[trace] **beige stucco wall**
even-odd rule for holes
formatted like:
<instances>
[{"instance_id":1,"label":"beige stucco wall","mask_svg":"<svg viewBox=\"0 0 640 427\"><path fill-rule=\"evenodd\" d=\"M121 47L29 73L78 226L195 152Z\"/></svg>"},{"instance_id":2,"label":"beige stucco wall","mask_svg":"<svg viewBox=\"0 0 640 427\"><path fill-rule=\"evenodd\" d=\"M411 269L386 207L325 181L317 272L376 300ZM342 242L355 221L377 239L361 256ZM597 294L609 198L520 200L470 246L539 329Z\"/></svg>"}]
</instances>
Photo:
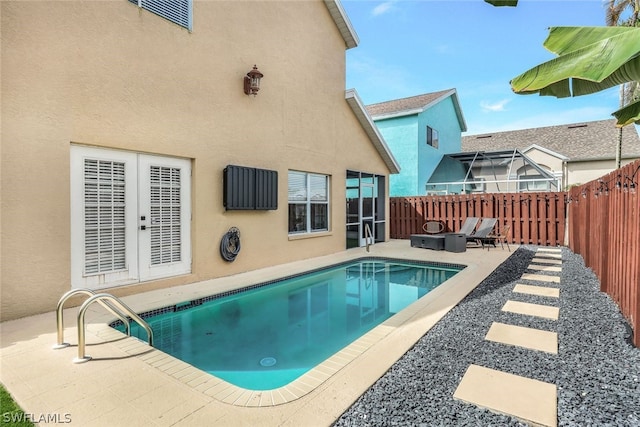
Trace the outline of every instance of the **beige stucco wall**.
<instances>
[{"instance_id":1,"label":"beige stucco wall","mask_svg":"<svg viewBox=\"0 0 640 427\"><path fill-rule=\"evenodd\" d=\"M565 166L566 172L566 188L576 185L580 185L599 178L611 172L616 169L616 164L615 160L611 159L609 160L579 161L568 162ZM634 161L633 159L626 159L621 161L621 165L623 166Z\"/></svg>"},{"instance_id":2,"label":"beige stucco wall","mask_svg":"<svg viewBox=\"0 0 640 427\"><path fill-rule=\"evenodd\" d=\"M345 170L350 169L385 175L390 173L344 99L345 71L345 43L322 1L280 2L194 1L192 32L123 1L45 2L1 2L2 32L2 212L1 272L2 320L53 310L59 297L70 288L70 147L72 143L180 157L192 159L192 274L110 290L117 295L198 281L339 251L345 248ZM287 229L287 172L289 168L331 175L331 231L319 237L289 240ZM225 211L222 204L222 169L229 164L278 170L279 196L277 211ZM223 262L219 254L220 239L232 225L241 228L243 249L234 263ZM265 75L257 98L244 95L241 80L255 63Z\"/></svg>"},{"instance_id":3,"label":"beige stucco wall","mask_svg":"<svg viewBox=\"0 0 640 427\"><path fill-rule=\"evenodd\" d=\"M563 165L563 160L555 156L549 154L545 152L534 148L528 151L524 154L535 162L542 167L554 173L562 173Z\"/></svg>"}]
</instances>

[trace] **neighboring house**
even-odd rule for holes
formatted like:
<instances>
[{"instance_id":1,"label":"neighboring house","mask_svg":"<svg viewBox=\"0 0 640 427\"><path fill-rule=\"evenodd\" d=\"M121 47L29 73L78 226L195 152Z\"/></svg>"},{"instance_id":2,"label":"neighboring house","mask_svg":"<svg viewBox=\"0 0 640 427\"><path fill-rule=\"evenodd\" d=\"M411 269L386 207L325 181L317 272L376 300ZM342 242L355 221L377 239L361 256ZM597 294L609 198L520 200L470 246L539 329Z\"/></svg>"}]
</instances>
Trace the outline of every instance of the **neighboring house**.
<instances>
[{"instance_id":1,"label":"neighboring house","mask_svg":"<svg viewBox=\"0 0 640 427\"><path fill-rule=\"evenodd\" d=\"M176 0L176 10L154 9L160 1L121 1L31 2L1 2L2 83L1 320L52 311L61 295L73 288L104 289L119 296L195 282L341 251L348 246L364 245L364 224L369 224L377 241L388 240L388 177L400 169L354 90L345 92L345 49L357 46L357 38L338 0L291 2L229 2ZM222 259L221 242L232 226L240 230L241 250L232 262ZM244 77L255 65L264 74L257 97L244 94Z\"/></svg>"},{"instance_id":2,"label":"neighboring house","mask_svg":"<svg viewBox=\"0 0 640 427\"><path fill-rule=\"evenodd\" d=\"M468 153L498 151L512 152L516 149L544 171L560 180L559 190L564 190L573 185L584 183L595 179L616 169L616 149L620 136L620 129L615 126L615 119L572 124L466 136L462 137L462 151ZM544 174L532 166L520 164L513 167L506 178L512 180L524 179L541 179L518 185L518 191L557 191L553 186L543 180ZM635 126L627 126L622 129L621 165L626 164L640 157L640 139ZM475 177L490 180L494 178L490 169L486 168L483 173L474 173Z\"/></svg>"},{"instance_id":3,"label":"neighboring house","mask_svg":"<svg viewBox=\"0 0 640 427\"><path fill-rule=\"evenodd\" d=\"M455 88L441 91L369 105L366 108L401 167L401 172L391 177L390 188L390 196L409 196L426 194L425 184L445 154L459 152L461 145L461 134L467 130L466 125Z\"/></svg>"},{"instance_id":4,"label":"neighboring house","mask_svg":"<svg viewBox=\"0 0 640 427\"><path fill-rule=\"evenodd\" d=\"M536 191L558 191L561 187L560 179L517 149L509 149L511 150L466 152L445 155L425 186L429 195L439 195L469 193L509 192Z\"/></svg>"}]
</instances>

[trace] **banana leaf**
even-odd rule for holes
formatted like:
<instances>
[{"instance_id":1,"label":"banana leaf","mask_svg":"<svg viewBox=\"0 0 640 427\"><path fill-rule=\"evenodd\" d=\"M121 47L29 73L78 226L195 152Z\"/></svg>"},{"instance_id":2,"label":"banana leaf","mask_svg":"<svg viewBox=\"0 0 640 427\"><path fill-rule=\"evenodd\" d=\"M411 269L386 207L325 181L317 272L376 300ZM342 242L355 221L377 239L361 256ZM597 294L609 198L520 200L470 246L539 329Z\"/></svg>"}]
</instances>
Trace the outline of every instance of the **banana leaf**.
<instances>
[{"instance_id":1,"label":"banana leaf","mask_svg":"<svg viewBox=\"0 0 640 427\"><path fill-rule=\"evenodd\" d=\"M553 27L549 28L549 35L542 45L547 49L558 56L568 52L582 48L612 36L625 33L633 30L633 27L611 27L599 26L597 27Z\"/></svg>"},{"instance_id":2,"label":"banana leaf","mask_svg":"<svg viewBox=\"0 0 640 427\"><path fill-rule=\"evenodd\" d=\"M555 27L550 29L550 34L543 45L560 56L537 66L512 79L511 86L514 92L520 94L536 93L559 97L577 96L589 94L628 82L640 80L640 28L626 27Z\"/></svg>"},{"instance_id":3,"label":"banana leaf","mask_svg":"<svg viewBox=\"0 0 640 427\"><path fill-rule=\"evenodd\" d=\"M514 92L520 94L538 93L543 96L569 97L590 94L632 81L640 81L640 28L634 27L552 27L543 45L558 57L537 66L512 79L511 85ZM640 125L640 101L636 101L612 113L617 120L616 126L621 127L634 123ZM497 6L517 6L517 0L485 0L485 2Z\"/></svg>"},{"instance_id":4,"label":"banana leaf","mask_svg":"<svg viewBox=\"0 0 640 427\"><path fill-rule=\"evenodd\" d=\"M640 125L640 100L623 107L611 114L617 119L616 126L621 127L634 123Z\"/></svg>"}]
</instances>

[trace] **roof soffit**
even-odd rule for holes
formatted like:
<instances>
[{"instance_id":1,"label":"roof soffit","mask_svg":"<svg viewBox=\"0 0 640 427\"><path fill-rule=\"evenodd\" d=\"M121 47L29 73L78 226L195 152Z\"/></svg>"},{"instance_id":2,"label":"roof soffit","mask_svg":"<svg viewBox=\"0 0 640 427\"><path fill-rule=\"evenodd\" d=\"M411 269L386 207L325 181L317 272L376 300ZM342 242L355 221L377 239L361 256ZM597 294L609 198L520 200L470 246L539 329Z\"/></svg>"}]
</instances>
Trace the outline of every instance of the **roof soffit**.
<instances>
[{"instance_id":1,"label":"roof soffit","mask_svg":"<svg viewBox=\"0 0 640 427\"><path fill-rule=\"evenodd\" d=\"M346 13L341 4L340 0L323 0L329 12L335 23L345 42L346 48L349 49L356 47L359 43L359 39Z\"/></svg>"},{"instance_id":2,"label":"roof soffit","mask_svg":"<svg viewBox=\"0 0 640 427\"><path fill-rule=\"evenodd\" d=\"M384 139L380 133L377 127L367 112L355 89L350 89L346 91L345 96L346 100L369 138L381 156L391 174L400 173L400 167Z\"/></svg>"}]
</instances>

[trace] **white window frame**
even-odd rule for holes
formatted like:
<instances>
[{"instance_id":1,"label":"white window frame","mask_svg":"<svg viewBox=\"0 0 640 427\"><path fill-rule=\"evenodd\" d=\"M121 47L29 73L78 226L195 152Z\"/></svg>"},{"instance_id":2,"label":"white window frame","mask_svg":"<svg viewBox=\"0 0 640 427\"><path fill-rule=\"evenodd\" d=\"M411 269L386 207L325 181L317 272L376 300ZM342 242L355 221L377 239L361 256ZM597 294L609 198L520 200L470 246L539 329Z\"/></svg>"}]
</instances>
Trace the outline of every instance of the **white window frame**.
<instances>
[{"instance_id":1,"label":"white window frame","mask_svg":"<svg viewBox=\"0 0 640 427\"><path fill-rule=\"evenodd\" d=\"M305 172L293 170L288 170L288 177L289 192L288 199L288 210L291 205L301 205L305 207L305 212L306 224L304 224L304 229L299 229L292 231L288 231L288 235L295 235L319 233L327 232L331 229L330 218L330 176L323 174ZM326 221L327 227L320 229L312 229L312 219L311 214L313 205L326 205ZM325 180L326 200L314 199L310 193L311 185L311 180L321 178ZM305 175L305 183L304 194L299 194L293 198L291 196L291 174ZM289 214L288 212L288 220L290 221Z\"/></svg>"},{"instance_id":2,"label":"white window frame","mask_svg":"<svg viewBox=\"0 0 640 427\"><path fill-rule=\"evenodd\" d=\"M518 192L545 192L550 191L551 183L550 181L541 181L545 178L540 174L534 175L527 175L523 174L518 176ZM537 181L528 181L532 179L539 180Z\"/></svg>"},{"instance_id":3,"label":"white window frame","mask_svg":"<svg viewBox=\"0 0 640 427\"><path fill-rule=\"evenodd\" d=\"M437 149L439 148L439 132L434 128L430 126L427 126L426 133L426 141L427 145Z\"/></svg>"}]
</instances>

